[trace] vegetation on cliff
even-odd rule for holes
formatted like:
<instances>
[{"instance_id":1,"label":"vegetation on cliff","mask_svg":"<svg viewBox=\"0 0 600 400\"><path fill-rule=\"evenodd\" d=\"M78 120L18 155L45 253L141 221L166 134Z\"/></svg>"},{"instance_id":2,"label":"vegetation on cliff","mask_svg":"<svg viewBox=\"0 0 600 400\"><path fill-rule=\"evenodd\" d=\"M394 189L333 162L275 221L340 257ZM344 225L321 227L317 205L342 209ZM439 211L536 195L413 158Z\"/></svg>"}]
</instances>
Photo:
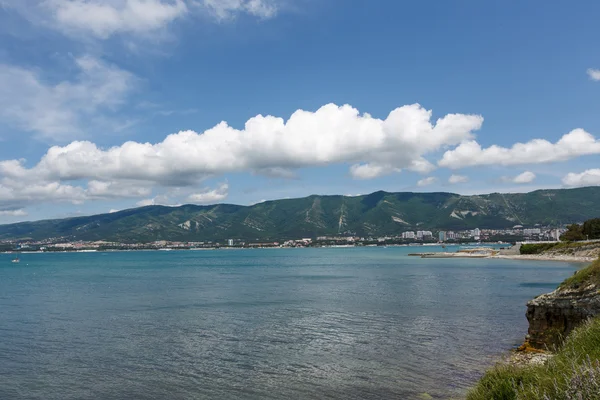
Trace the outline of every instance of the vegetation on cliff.
<instances>
[{"instance_id":1,"label":"vegetation on cliff","mask_svg":"<svg viewBox=\"0 0 600 400\"><path fill-rule=\"evenodd\" d=\"M533 400L546 399L558 400L577 399L596 400L600 399L600 319L596 318L576 328L568 337L553 357L548 360L545 364L521 366L509 365L499 365L489 370L467 396L467 400Z\"/></svg>"},{"instance_id":2,"label":"vegetation on cliff","mask_svg":"<svg viewBox=\"0 0 600 400\"><path fill-rule=\"evenodd\" d=\"M558 344L555 355L543 364L535 365L517 365L501 364L488 371L468 395L468 400L491 399L491 400L572 399L600 400L600 317L595 317L574 328L563 341L560 337L554 342ZM598 296L597 289L600 285L600 258L585 268L580 270L561 284L556 292L535 298L548 297L549 304L540 311L554 310L560 320L567 318L569 313L578 307L570 299L564 305L561 296L569 295L584 303L586 307L591 307L591 303L586 300L592 291L592 296ZM545 321L543 336L551 336L556 327ZM539 351L528 342L522 347L527 351ZM564 328L571 323L579 322L574 320L572 316L570 321L564 322ZM530 335L532 330L532 324L537 321L530 320ZM566 305L568 310L559 310ZM561 333L555 332L562 338Z\"/></svg>"},{"instance_id":3,"label":"vegetation on cliff","mask_svg":"<svg viewBox=\"0 0 600 400\"><path fill-rule=\"evenodd\" d=\"M578 289L588 285L593 284L600 287L600 259L598 259L589 266L578 271L572 276L563 281L559 287L566 289Z\"/></svg>"}]
</instances>

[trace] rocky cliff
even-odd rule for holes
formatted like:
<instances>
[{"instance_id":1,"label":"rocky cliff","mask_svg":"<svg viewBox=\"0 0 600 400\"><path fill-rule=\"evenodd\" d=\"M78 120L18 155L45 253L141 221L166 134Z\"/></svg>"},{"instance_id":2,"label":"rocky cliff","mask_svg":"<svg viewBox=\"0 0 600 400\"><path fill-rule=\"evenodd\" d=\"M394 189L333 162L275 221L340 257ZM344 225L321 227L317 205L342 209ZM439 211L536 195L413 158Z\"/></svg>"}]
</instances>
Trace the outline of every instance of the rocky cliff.
<instances>
[{"instance_id":1,"label":"rocky cliff","mask_svg":"<svg viewBox=\"0 0 600 400\"><path fill-rule=\"evenodd\" d=\"M586 320L600 314L600 259L588 267L576 272L574 276L562 283L559 288L550 293L544 294L528 302L526 315L529 322L529 326L526 344L534 348L543 349L551 349L558 344L577 326Z\"/></svg>"}]
</instances>

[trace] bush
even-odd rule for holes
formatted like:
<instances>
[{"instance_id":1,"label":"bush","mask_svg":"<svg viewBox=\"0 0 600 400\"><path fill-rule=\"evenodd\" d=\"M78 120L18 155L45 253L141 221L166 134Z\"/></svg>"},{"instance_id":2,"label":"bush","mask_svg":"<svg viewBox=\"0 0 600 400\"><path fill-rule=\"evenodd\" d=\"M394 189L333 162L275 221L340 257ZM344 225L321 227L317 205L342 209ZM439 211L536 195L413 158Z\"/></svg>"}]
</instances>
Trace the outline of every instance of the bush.
<instances>
[{"instance_id":1,"label":"bush","mask_svg":"<svg viewBox=\"0 0 600 400\"><path fill-rule=\"evenodd\" d=\"M583 236L584 234L587 239L599 239L600 237L600 218L594 218L596 219L591 219L586 221L583 225L582 230Z\"/></svg>"},{"instance_id":2,"label":"bush","mask_svg":"<svg viewBox=\"0 0 600 400\"><path fill-rule=\"evenodd\" d=\"M540 243L538 244L522 244L520 248L520 254L539 254L556 246L556 243Z\"/></svg>"},{"instance_id":3,"label":"bush","mask_svg":"<svg viewBox=\"0 0 600 400\"><path fill-rule=\"evenodd\" d=\"M583 240L585 239L585 235L583 233L583 226L576 224L572 224L567 227L567 231L560 236L560 240L563 241L576 241Z\"/></svg>"}]
</instances>

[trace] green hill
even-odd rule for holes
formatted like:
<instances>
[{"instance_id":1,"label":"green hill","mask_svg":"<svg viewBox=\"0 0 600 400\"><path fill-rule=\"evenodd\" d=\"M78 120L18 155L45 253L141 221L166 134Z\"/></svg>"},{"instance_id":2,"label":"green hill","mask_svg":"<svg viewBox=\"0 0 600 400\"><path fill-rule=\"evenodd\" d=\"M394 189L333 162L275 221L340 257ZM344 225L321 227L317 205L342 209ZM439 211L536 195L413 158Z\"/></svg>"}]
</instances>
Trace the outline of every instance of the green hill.
<instances>
[{"instance_id":1,"label":"green hill","mask_svg":"<svg viewBox=\"0 0 600 400\"><path fill-rule=\"evenodd\" d=\"M29 238L37 240L55 237L63 237L70 240L112 240L126 242L141 242L157 240L197 241L236 238L251 240L281 239L352 233L358 235L380 235L397 234L405 230L426 229L458 230L476 228L509 228L517 224L532 226L536 224L550 225L580 222L600 215L600 186L574 189L542 190L520 194L495 194L467 196L449 193L390 193L381 191L362 196L311 196L303 198L269 201L250 206L222 204L207 206L185 205L177 207L149 206L107 214L63 219L0 225L0 240Z\"/></svg>"}]
</instances>

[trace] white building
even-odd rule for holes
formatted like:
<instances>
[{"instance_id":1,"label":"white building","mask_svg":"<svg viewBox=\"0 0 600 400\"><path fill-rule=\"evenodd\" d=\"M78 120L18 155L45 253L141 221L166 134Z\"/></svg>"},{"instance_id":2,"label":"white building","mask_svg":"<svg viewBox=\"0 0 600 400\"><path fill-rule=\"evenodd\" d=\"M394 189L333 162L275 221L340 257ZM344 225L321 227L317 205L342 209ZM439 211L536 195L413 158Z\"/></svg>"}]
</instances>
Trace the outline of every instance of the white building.
<instances>
[{"instance_id":1,"label":"white building","mask_svg":"<svg viewBox=\"0 0 600 400\"><path fill-rule=\"evenodd\" d=\"M414 239L415 237L415 233L411 231L407 231L402 233L402 238L405 239Z\"/></svg>"},{"instance_id":2,"label":"white building","mask_svg":"<svg viewBox=\"0 0 600 400\"><path fill-rule=\"evenodd\" d=\"M431 231L417 231L416 235L417 237L417 239L421 239L421 240L428 237L432 237L433 235Z\"/></svg>"}]
</instances>

